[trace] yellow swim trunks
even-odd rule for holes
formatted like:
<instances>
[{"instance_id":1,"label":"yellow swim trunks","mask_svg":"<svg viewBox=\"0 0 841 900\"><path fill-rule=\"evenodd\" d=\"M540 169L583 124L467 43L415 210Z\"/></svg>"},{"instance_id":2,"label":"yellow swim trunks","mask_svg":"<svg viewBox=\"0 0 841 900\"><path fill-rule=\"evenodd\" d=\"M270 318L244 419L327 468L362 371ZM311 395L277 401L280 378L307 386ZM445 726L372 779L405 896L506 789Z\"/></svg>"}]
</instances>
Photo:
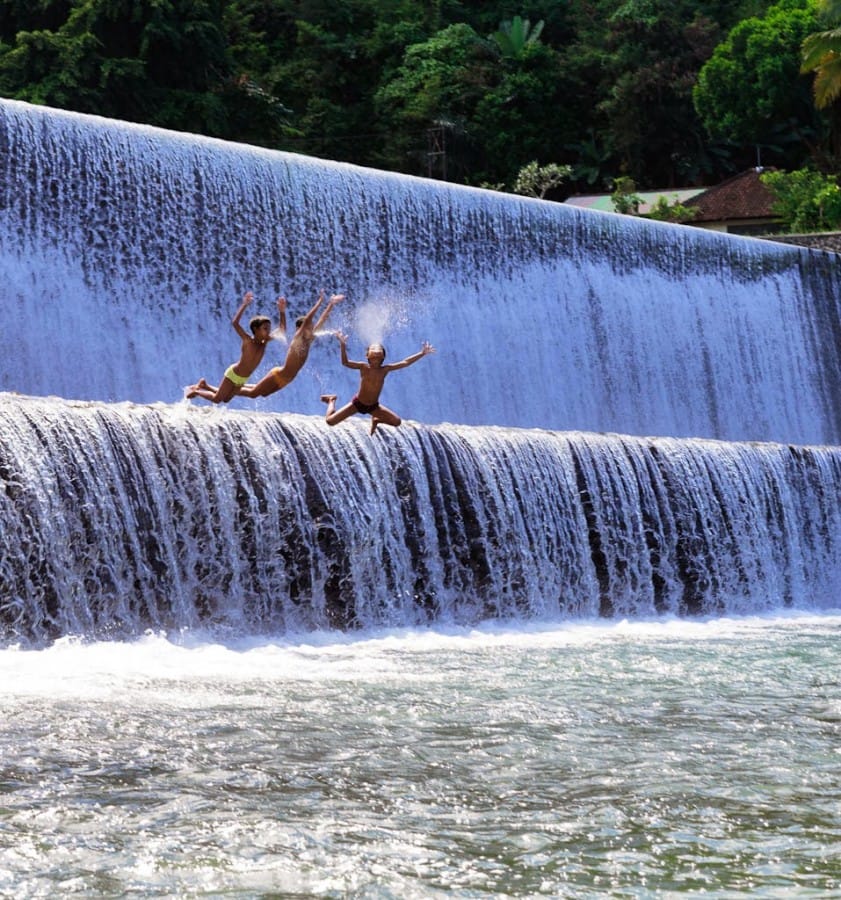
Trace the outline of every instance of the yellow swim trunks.
<instances>
[{"instance_id":1,"label":"yellow swim trunks","mask_svg":"<svg viewBox=\"0 0 841 900\"><path fill-rule=\"evenodd\" d=\"M238 387L242 387L247 381L248 376L240 376L234 372L234 363L225 371L225 378L226 378Z\"/></svg>"},{"instance_id":2,"label":"yellow swim trunks","mask_svg":"<svg viewBox=\"0 0 841 900\"><path fill-rule=\"evenodd\" d=\"M282 389L290 383L291 379L285 369L285 367L274 367L269 371L275 382L277 389Z\"/></svg>"}]
</instances>

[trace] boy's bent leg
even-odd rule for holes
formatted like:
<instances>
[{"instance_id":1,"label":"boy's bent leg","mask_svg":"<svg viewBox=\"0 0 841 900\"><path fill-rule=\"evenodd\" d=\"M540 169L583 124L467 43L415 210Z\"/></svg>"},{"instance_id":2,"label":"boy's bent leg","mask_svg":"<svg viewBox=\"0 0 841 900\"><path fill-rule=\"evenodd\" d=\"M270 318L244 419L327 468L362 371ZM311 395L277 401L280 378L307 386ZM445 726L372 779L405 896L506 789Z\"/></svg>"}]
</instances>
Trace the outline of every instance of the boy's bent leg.
<instances>
[{"instance_id":1,"label":"boy's bent leg","mask_svg":"<svg viewBox=\"0 0 841 900\"><path fill-rule=\"evenodd\" d=\"M194 389L187 394L187 398L190 399L197 397L202 398L214 403L220 402L217 396L219 392L202 389Z\"/></svg>"},{"instance_id":2,"label":"boy's bent leg","mask_svg":"<svg viewBox=\"0 0 841 900\"><path fill-rule=\"evenodd\" d=\"M283 380L283 369L280 367L275 367L256 384L252 384L244 385L240 392L242 396L253 398L264 397L270 395L286 386L287 382Z\"/></svg>"},{"instance_id":3,"label":"boy's bent leg","mask_svg":"<svg viewBox=\"0 0 841 900\"><path fill-rule=\"evenodd\" d=\"M259 382L255 384L245 384L239 389L238 394L241 396L249 398L254 398L263 395L258 392L261 386L262 382Z\"/></svg>"},{"instance_id":4,"label":"boy's bent leg","mask_svg":"<svg viewBox=\"0 0 841 900\"><path fill-rule=\"evenodd\" d=\"M334 412L335 404L335 395L324 395L331 397L329 401L325 419L328 425L332 426L338 424L353 415L357 412L356 408L352 402L347 404L338 410Z\"/></svg>"},{"instance_id":5,"label":"boy's bent leg","mask_svg":"<svg viewBox=\"0 0 841 900\"><path fill-rule=\"evenodd\" d=\"M373 435L380 424L384 424L396 427L401 426L402 420L396 413L384 406L380 406L371 413L371 425L370 434Z\"/></svg>"},{"instance_id":6,"label":"boy's bent leg","mask_svg":"<svg viewBox=\"0 0 841 900\"><path fill-rule=\"evenodd\" d=\"M222 380L213 397L212 402L217 403L222 402L226 403L239 393L239 386L226 377Z\"/></svg>"},{"instance_id":7,"label":"boy's bent leg","mask_svg":"<svg viewBox=\"0 0 841 900\"><path fill-rule=\"evenodd\" d=\"M209 386L203 376L198 382L190 386L185 389L185 399L191 399L198 395L199 391L210 391L215 394L217 388Z\"/></svg>"},{"instance_id":8,"label":"boy's bent leg","mask_svg":"<svg viewBox=\"0 0 841 900\"><path fill-rule=\"evenodd\" d=\"M338 396L334 394L322 394L320 397L320 401L328 404L325 414L325 418L331 416L335 410L335 404Z\"/></svg>"},{"instance_id":9,"label":"boy's bent leg","mask_svg":"<svg viewBox=\"0 0 841 900\"><path fill-rule=\"evenodd\" d=\"M238 386L226 378L224 378L218 387L208 385L203 377L199 382L188 389L185 395L188 400L196 397L200 397L214 403L224 402L227 403L238 393Z\"/></svg>"}]
</instances>

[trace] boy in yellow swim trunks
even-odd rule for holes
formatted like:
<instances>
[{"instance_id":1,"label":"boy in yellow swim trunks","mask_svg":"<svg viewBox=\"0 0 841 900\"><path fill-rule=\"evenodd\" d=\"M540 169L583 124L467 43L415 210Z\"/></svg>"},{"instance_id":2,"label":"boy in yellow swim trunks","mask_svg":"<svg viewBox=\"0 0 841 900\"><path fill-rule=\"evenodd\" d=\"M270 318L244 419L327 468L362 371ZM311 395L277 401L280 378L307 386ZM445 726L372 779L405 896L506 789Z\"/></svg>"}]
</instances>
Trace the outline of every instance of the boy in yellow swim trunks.
<instances>
[{"instance_id":1,"label":"boy in yellow swim trunks","mask_svg":"<svg viewBox=\"0 0 841 900\"><path fill-rule=\"evenodd\" d=\"M267 343L271 338L271 320L265 316L254 316L249 323L252 334L248 335L239 322L245 310L253 301L253 294L250 290L244 296L243 300L233 318L232 325L242 341L240 359L226 370L223 379L218 387L210 386L204 378L188 388L185 395L188 400L198 396L215 403L227 403L240 392L250 376L261 362L265 352ZM277 301L280 322L279 331L284 335L286 328L286 299L280 296Z\"/></svg>"},{"instance_id":2,"label":"boy in yellow swim trunks","mask_svg":"<svg viewBox=\"0 0 841 900\"><path fill-rule=\"evenodd\" d=\"M254 398L267 396L287 386L297 375L305 363L317 332L321 330L334 306L345 298L343 294L333 294L315 324L314 317L324 301L324 291L322 290L318 300L305 316L299 317L296 321L296 330L290 342L284 364L273 368L256 384L243 386L239 392L241 396Z\"/></svg>"}]
</instances>

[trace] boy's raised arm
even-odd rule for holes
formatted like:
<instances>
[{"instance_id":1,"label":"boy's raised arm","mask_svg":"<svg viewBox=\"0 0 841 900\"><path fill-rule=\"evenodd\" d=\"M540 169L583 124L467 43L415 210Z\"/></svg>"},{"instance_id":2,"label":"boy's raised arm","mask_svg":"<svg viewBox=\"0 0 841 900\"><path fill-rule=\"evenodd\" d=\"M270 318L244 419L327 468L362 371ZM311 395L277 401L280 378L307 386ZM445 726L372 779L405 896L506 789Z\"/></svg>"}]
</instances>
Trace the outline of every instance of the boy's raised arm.
<instances>
[{"instance_id":1,"label":"boy's raised arm","mask_svg":"<svg viewBox=\"0 0 841 900\"><path fill-rule=\"evenodd\" d=\"M250 337L240 324L240 320L245 310L253 301L253 292L248 291L244 296L242 301L233 318L231 323L234 328L240 337L247 340Z\"/></svg>"},{"instance_id":2,"label":"boy's raised arm","mask_svg":"<svg viewBox=\"0 0 841 900\"><path fill-rule=\"evenodd\" d=\"M277 299L277 305L279 320L278 332L282 337L286 338L286 330L287 326L286 321L286 316L287 302L285 296L279 296Z\"/></svg>"},{"instance_id":3,"label":"boy's raised arm","mask_svg":"<svg viewBox=\"0 0 841 900\"><path fill-rule=\"evenodd\" d=\"M353 361L348 359L346 346L348 338L348 335L341 332L342 331L337 331L336 336L339 341L341 350L341 362L346 367L354 369L360 369L364 367L364 363Z\"/></svg>"},{"instance_id":4,"label":"boy's raised arm","mask_svg":"<svg viewBox=\"0 0 841 900\"><path fill-rule=\"evenodd\" d=\"M325 294L324 290L322 290L317 301L307 313L304 317L304 324L308 324L312 322L313 317L323 302Z\"/></svg>"},{"instance_id":5,"label":"boy's raised arm","mask_svg":"<svg viewBox=\"0 0 841 900\"><path fill-rule=\"evenodd\" d=\"M319 331L325 323L330 312L335 305L344 299L345 294L333 294L329 299L327 305L315 325L313 330Z\"/></svg>"},{"instance_id":6,"label":"boy's raised arm","mask_svg":"<svg viewBox=\"0 0 841 900\"><path fill-rule=\"evenodd\" d=\"M389 365L385 367L391 370L404 368L412 364L422 358L422 357L435 352L435 350L427 340L422 345L421 350L401 361Z\"/></svg>"}]
</instances>

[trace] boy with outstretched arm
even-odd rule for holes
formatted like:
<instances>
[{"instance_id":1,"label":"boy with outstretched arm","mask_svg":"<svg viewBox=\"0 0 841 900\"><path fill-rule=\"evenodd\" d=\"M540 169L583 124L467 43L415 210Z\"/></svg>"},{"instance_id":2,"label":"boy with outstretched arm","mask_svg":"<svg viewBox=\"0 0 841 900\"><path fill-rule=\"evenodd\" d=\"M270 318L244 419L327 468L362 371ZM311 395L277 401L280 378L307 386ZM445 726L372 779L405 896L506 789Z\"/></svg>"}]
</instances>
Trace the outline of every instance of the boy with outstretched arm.
<instances>
[{"instance_id":1,"label":"boy with outstretched arm","mask_svg":"<svg viewBox=\"0 0 841 900\"><path fill-rule=\"evenodd\" d=\"M317 321L313 324L314 317L324 300L324 291L322 290L318 300L305 316L299 317L296 321L296 330L290 343L283 366L274 367L255 385L244 385L240 390L240 396L254 398L267 396L285 387L294 379L305 363L317 332L322 328L334 306L345 298L343 294L333 294Z\"/></svg>"},{"instance_id":2,"label":"boy with outstretched arm","mask_svg":"<svg viewBox=\"0 0 841 900\"><path fill-rule=\"evenodd\" d=\"M245 295L232 320L232 325L242 340L240 360L228 367L221 382L218 387L210 386L204 378L188 388L185 395L188 400L198 396L215 403L226 403L239 393L249 377L261 362L265 352L267 343L271 338L271 320L265 316L254 316L250 322L251 336L240 325L240 320L245 310L253 301L253 294L250 290ZM280 320L279 332L285 336L286 322L286 300L279 296L277 303Z\"/></svg>"},{"instance_id":3,"label":"boy with outstretched arm","mask_svg":"<svg viewBox=\"0 0 841 900\"><path fill-rule=\"evenodd\" d=\"M336 335L341 345L341 362L345 367L360 370L360 385L357 393L350 402L338 410L334 409L337 397L334 393L322 395L321 400L327 404L325 419L328 425L333 426L357 413L371 414L370 434L374 434L379 424L385 424L397 427L403 422L396 413L379 403L379 397L386 377L390 372L407 367L435 350L427 341L423 343L420 351L398 362L384 365L385 349L380 343L372 344L366 350L366 362L348 360L346 345L349 336L338 331Z\"/></svg>"}]
</instances>

